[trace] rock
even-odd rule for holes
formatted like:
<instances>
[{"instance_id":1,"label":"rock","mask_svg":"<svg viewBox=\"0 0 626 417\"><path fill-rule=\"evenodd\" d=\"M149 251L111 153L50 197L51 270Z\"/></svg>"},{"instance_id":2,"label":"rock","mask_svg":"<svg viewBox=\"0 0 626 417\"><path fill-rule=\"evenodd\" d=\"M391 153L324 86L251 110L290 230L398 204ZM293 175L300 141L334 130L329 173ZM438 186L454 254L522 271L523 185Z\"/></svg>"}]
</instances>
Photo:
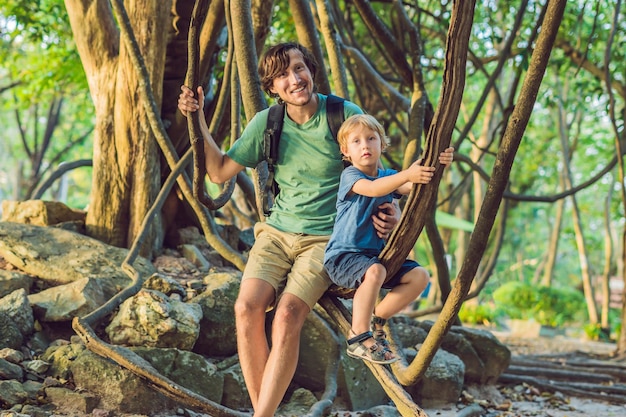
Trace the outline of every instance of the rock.
<instances>
[{"instance_id":1,"label":"rock","mask_svg":"<svg viewBox=\"0 0 626 417\"><path fill-rule=\"evenodd\" d=\"M80 393L70 389L62 387L47 387L45 390L45 394L48 400L53 404L61 411L69 411L89 414L97 407L99 400L97 397L89 393L81 392Z\"/></svg>"},{"instance_id":2,"label":"rock","mask_svg":"<svg viewBox=\"0 0 626 417\"><path fill-rule=\"evenodd\" d=\"M465 381L467 382L480 381L485 368L485 364L476 351L471 343L464 337L461 334L451 331L444 337L441 348L449 352L453 353L462 360L465 366Z\"/></svg>"},{"instance_id":3,"label":"rock","mask_svg":"<svg viewBox=\"0 0 626 417\"><path fill-rule=\"evenodd\" d=\"M217 371L217 367L201 356L192 352L174 349L150 348L138 347L131 350L147 361L164 376L182 386L206 398L219 404L222 400L224 385L224 375Z\"/></svg>"},{"instance_id":4,"label":"rock","mask_svg":"<svg viewBox=\"0 0 626 417\"><path fill-rule=\"evenodd\" d=\"M14 406L18 404L22 404L28 400L28 395L27 391L23 388L21 383L16 380L4 380L0 382L0 404L5 404L9 408Z\"/></svg>"},{"instance_id":5,"label":"rock","mask_svg":"<svg viewBox=\"0 0 626 417\"><path fill-rule=\"evenodd\" d=\"M7 380L12 380L23 381L24 373L22 369L19 365L12 363L4 359L0 358L0 379Z\"/></svg>"},{"instance_id":6,"label":"rock","mask_svg":"<svg viewBox=\"0 0 626 417\"><path fill-rule=\"evenodd\" d=\"M232 409L247 409L252 408L251 402L239 363L238 362L220 372L224 378L224 383L223 394L221 404Z\"/></svg>"},{"instance_id":7,"label":"rock","mask_svg":"<svg viewBox=\"0 0 626 417\"><path fill-rule=\"evenodd\" d=\"M466 378L468 382L475 382L487 384L495 382L499 376L509 366L511 354L510 350L491 333L483 330L459 326L452 326L448 333L444 338L442 342L441 348L453 353L459 357L464 361L466 370ZM427 331L433 326L433 321L424 321L416 324Z\"/></svg>"},{"instance_id":8,"label":"rock","mask_svg":"<svg viewBox=\"0 0 626 417\"><path fill-rule=\"evenodd\" d=\"M7 348L2 348L4 349L0 349L0 358L4 359L12 363L18 364L24 360L24 354L20 351L15 349Z\"/></svg>"},{"instance_id":9,"label":"rock","mask_svg":"<svg viewBox=\"0 0 626 417\"><path fill-rule=\"evenodd\" d=\"M345 349L342 349L341 356L341 366L339 370L337 385L339 391L348 408L352 410L363 410L386 403L390 400L382 387L362 360L351 358L345 353ZM341 346L346 346L344 342Z\"/></svg>"},{"instance_id":10,"label":"rock","mask_svg":"<svg viewBox=\"0 0 626 417\"><path fill-rule=\"evenodd\" d=\"M99 356L88 350L84 350L72 361L70 368L75 384L100 399L98 408L113 410L123 413L134 413L151 414L173 408L175 403L148 386L143 379L108 359Z\"/></svg>"},{"instance_id":11,"label":"rock","mask_svg":"<svg viewBox=\"0 0 626 417\"><path fill-rule=\"evenodd\" d=\"M71 344L51 346L44 353L40 358L50 364L48 375L59 380L64 381L71 379L71 366L73 362L86 348L83 344L71 343Z\"/></svg>"},{"instance_id":12,"label":"rock","mask_svg":"<svg viewBox=\"0 0 626 417\"><path fill-rule=\"evenodd\" d=\"M191 350L196 342L200 331L200 321L202 317L202 308L197 303L185 303L170 298L158 291L142 289L137 294L123 302L119 310L105 330L113 344L136 346L161 347L170 347L185 350Z\"/></svg>"},{"instance_id":13,"label":"rock","mask_svg":"<svg viewBox=\"0 0 626 417\"><path fill-rule=\"evenodd\" d=\"M19 328L15 323L8 315L4 314L0 314L0 348L9 348L18 349L22 346L23 342L23 337L21 332Z\"/></svg>"},{"instance_id":14,"label":"rock","mask_svg":"<svg viewBox=\"0 0 626 417\"><path fill-rule=\"evenodd\" d=\"M180 249L183 256L195 265L200 271L204 272L208 272L211 265L202 253L199 248L194 245L189 244L181 245Z\"/></svg>"},{"instance_id":15,"label":"rock","mask_svg":"<svg viewBox=\"0 0 626 417\"><path fill-rule=\"evenodd\" d=\"M23 337L27 337L34 332L33 312L26 295L26 291L23 289L19 289L0 299L0 315L5 315L13 321L19 330Z\"/></svg>"},{"instance_id":16,"label":"rock","mask_svg":"<svg viewBox=\"0 0 626 417\"><path fill-rule=\"evenodd\" d=\"M56 286L28 296L28 299L33 307L34 314L40 321L47 322L52 322L69 321L76 317L82 317L92 312L104 304L108 301L107 292L102 285L102 280L98 280L90 278L83 278L74 282Z\"/></svg>"},{"instance_id":17,"label":"rock","mask_svg":"<svg viewBox=\"0 0 626 417\"><path fill-rule=\"evenodd\" d=\"M32 276L24 274L20 272L16 271L8 271L0 268L0 299L16 290L20 289L24 289L28 294L29 292L34 280Z\"/></svg>"},{"instance_id":18,"label":"rock","mask_svg":"<svg viewBox=\"0 0 626 417\"><path fill-rule=\"evenodd\" d=\"M163 275L164 274L154 273L143 283L142 287L148 289L158 291L166 295L166 296L170 296L173 294L179 294L182 298L186 297L187 292L184 286L183 286L177 281L173 278Z\"/></svg>"},{"instance_id":19,"label":"rock","mask_svg":"<svg viewBox=\"0 0 626 417\"><path fill-rule=\"evenodd\" d=\"M281 406L277 411L277 415L298 416L303 416L307 414L310 409L317 401L317 399L311 391L301 388L295 390L289 399L289 401Z\"/></svg>"},{"instance_id":20,"label":"rock","mask_svg":"<svg viewBox=\"0 0 626 417\"><path fill-rule=\"evenodd\" d=\"M107 359L88 351L71 327L70 319L90 313L131 282L121 266L129 251L106 245L71 231L0 221L0 295L0 365L0 403L18 413L39 417L49 417L51 406L61 410L71 408L69 412L103 417L131 413L150 415L176 408L176 402L158 393L142 378ZM108 342L137 346L131 349L164 377L225 407L250 413L251 404L236 353L236 335L234 308L242 273L227 266L195 228L180 244L193 245L211 265L206 275L174 249L167 249L153 264L141 258L134 263L141 277L147 277L140 292L124 301L112 316L98 323L93 330ZM386 393L363 362L345 356L345 341L326 315L316 310L307 319L302 336L298 367L279 415L306 414L324 390L327 366L338 360L336 407L358 410L364 415L397 416L397 410L391 405ZM421 403L455 403L464 380L495 381L510 356L491 334L452 328L444 340L444 348L455 352L461 360L441 349L421 382L407 389ZM431 325L399 316L391 319L392 331L404 347L415 346L424 340ZM243 234L229 236L229 243L242 245ZM180 409L172 414L195 416L191 411ZM231 227L220 227L221 232L231 234ZM46 400L51 403L40 408L34 405ZM195 262L203 269L205 262Z\"/></svg>"},{"instance_id":21,"label":"rock","mask_svg":"<svg viewBox=\"0 0 626 417\"><path fill-rule=\"evenodd\" d=\"M300 351L297 369L293 380L301 386L313 391L323 391L325 388L325 374L330 361L336 361L335 367L338 367L340 355L340 341L336 340L336 336L325 321L324 322L314 310L306 318L301 335ZM329 343L330 340L335 343Z\"/></svg>"},{"instance_id":22,"label":"rock","mask_svg":"<svg viewBox=\"0 0 626 417\"><path fill-rule=\"evenodd\" d=\"M103 280L104 297L108 299L127 286L131 281L130 277L124 272L121 266L127 255L128 250L111 246L91 238L72 232L56 228L21 224L8 222L0 222L0 256L10 263L26 273L46 282L47 286L62 285L86 278ZM153 265L144 258L138 257L132 265L141 276L149 276L156 271Z\"/></svg>"},{"instance_id":23,"label":"rock","mask_svg":"<svg viewBox=\"0 0 626 417\"><path fill-rule=\"evenodd\" d=\"M496 382L501 374L508 368L511 358L511 351L491 333L485 330L456 326L452 326L451 331L459 334L469 342L477 353L478 356L484 364L482 371L472 380L484 384L492 384Z\"/></svg>"},{"instance_id":24,"label":"rock","mask_svg":"<svg viewBox=\"0 0 626 417\"><path fill-rule=\"evenodd\" d=\"M12 222L45 226L58 224L64 222L80 221L84 223L86 212L73 209L60 202L54 201L33 200L21 201L10 201L6 200L2 202L2 217L0 221Z\"/></svg>"},{"instance_id":25,"label":"rock","mask_svg":"<svg viewBox=\"0 0 626 417\"><path fill-rule=\"evenodd\" d=\"M462 392L465 368L463 362L456 356L444 350L440 349L436 353L425 374L422 380L413 386L405 387L406 390L416 402L424 407L429 407L440 406L447 403L456 403ZM407 351L407 358L409 361L413 359L417 352Z\"/></svg>"},{"instance_id":26,"label":"rock","mask_svg":"<svg viewBox=\"0 0 626 417\"><path fill-rule=\"evenodd\" d=\"M233 270L232 272L223 272L211 273L205 277L204 282L207 288L201 293L189 301L200 305L203 313L200 325L201 329L199 336L193 351L211 357L220 357L231 356L237 352L236 333L234 311L234 305L238 294L241 277L241 273Z\"/></svg>"}]
</instances>

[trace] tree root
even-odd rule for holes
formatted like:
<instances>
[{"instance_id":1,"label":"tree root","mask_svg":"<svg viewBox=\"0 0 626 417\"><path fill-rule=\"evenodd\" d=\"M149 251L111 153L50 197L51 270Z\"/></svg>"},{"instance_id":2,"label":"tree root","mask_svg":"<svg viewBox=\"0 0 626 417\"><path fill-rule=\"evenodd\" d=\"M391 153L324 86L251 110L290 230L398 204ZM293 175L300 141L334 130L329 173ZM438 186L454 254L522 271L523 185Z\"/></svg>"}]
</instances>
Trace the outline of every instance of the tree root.
<instances>
[{"instance_id":1,"label":"tree root","mask_svg":"<svg viewBox=\"0 0 626 417\"><path fill-rule=\"evenodd\" d=\"M148 382L152 388L166 396L197 411L204 412L215 417L246 417L250 414L238 412L211 401L202 396L179 385L162 375L148 362L130 350L124 347L107 344L98 337L88 324L79 318L75 318L72 323L73 328L83 341L89 350L103 357L110 359Z\"/></svg>"},{"instance_id":2,"label":"tree root","mask_svg":"<svg viewBox=\"0 0 626 417\"><path fill-rule=\"evenodd\" d=\"M560 392L561 394L603 401L618 404L626 404L626 365L612 360L605 360L595 359L584 353L575 353L573 356L569 355L529 356L513 357L509 368L499 377L498 382L505 384L526 384L548 392Z\"/></svg>"}]
</instances>

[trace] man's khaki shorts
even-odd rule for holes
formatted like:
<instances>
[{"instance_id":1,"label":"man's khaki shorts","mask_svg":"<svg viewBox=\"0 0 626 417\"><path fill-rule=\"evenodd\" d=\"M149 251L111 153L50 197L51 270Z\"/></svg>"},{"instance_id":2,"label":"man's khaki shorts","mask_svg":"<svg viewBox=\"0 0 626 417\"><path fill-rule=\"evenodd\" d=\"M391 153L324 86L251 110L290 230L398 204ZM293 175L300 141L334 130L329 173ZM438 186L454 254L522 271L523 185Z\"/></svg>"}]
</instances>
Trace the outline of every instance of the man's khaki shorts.
<instances>
[{"instance_id":1,"label":"man's khaki shorts","mask_svg":"<svg viewBox=\"0 0 626 417\"><path fill-rule=\"evenodd\" d=\"M267 282L275 289L277 296L282 293L288 293L296 296L304 301L312 309L318 300L330 286L331 282L323 266L324 251L330 236L325 234L321 236L282 232L264 223L259 222L254 227L255 242L249 254L249 258L244 271L242 280L250 278L256 278Z\"/></svg>"}]
</instances>

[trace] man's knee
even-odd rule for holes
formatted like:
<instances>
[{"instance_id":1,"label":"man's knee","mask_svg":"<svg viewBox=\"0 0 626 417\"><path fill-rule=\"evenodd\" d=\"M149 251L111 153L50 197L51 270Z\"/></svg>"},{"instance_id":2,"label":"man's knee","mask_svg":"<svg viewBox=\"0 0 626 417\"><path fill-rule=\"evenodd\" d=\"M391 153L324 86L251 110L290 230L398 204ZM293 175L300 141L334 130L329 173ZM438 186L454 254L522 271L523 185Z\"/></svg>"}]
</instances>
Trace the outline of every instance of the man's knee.
<instances>
[{"instance_id":1,"label":"man's knee","mask_svg":"<svg viewBox=\"0 0 626 417\"><path fill-rule=\"evenodd\" d=\"M256 279L244 281L241 286L240 291L234 305L234 309L236 318L250 317L252 315L265 315L265 313L272 302L275 296L273 288L268 283Z\"/></svg>"},{"instance_id":2,"label":"man's knee","mask_svg":"<svg viewBox=\"0 0 626 417\"><path fill-rule=\"evenodd\" d=\"M274 315L273 323L273 327L275 330L294 331L299 331L302 327L307 316L310 310L307 304L302 300L289 294L285 294L279 302Z\"/></svg>"}]
</instances>

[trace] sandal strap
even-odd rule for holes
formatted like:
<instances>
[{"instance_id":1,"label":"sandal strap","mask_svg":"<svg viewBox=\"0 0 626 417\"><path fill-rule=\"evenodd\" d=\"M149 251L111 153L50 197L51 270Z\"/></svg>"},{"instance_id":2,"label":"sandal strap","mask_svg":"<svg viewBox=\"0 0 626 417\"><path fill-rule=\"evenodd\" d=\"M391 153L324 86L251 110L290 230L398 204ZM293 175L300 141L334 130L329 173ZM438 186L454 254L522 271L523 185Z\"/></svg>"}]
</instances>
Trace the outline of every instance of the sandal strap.
<instances>
[{"instance_id":1,"label":"sandal strap","mask_svg":"<svg viewBox=\"0 0 626 417\"><path fill-rule=\"evenodd\" d=\"M375 315L373 315L372 318L371 323L377 325L383 326L386 324L387 320L387 319L382 318Z\"/></svg>"},{"instance_id":2,"label":"sandal strap","mask_svg":"<svg viewBox=\"0 0 626 417\"><path fill-rule=\"evenodd\" d=\"M357 343L359 343L363 341L373 337L373 335L371 331L367 331L367 332L362 333L353 337L353 338L347 340L347 343L350 345Z\"/></svg>"}]
</instances>

